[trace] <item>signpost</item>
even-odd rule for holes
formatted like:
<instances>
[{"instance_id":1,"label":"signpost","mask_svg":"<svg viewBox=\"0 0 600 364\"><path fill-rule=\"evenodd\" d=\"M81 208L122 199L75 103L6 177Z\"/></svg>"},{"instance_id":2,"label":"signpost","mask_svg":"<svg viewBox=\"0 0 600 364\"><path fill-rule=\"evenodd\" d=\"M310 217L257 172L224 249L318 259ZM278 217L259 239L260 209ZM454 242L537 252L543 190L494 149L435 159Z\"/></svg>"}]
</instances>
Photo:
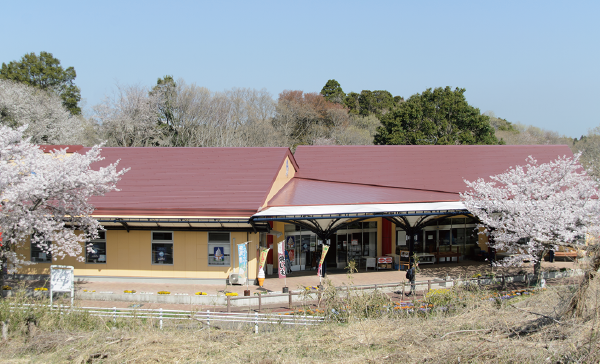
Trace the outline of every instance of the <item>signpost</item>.
<instances>
[{"instance_id":1,"label":"signpost","mask_svg":"<svg viewBox=\"0 0 600 364\"><path fill-rule=\"evenodd\" d=\"M50 292L49 291L50 299L50 306L52 308L53 292L71 292L71 307L73 306L74 300L74 266L56 265L51 265Z\"/></svg>"}]
</instances>

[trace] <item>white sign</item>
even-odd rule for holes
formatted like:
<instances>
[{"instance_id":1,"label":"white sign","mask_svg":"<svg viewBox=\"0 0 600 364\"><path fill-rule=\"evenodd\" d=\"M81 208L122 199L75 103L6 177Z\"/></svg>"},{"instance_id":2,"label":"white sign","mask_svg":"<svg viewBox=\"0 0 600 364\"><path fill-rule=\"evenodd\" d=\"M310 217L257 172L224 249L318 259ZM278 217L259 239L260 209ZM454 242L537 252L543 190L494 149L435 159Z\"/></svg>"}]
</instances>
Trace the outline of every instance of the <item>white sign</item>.
<instances>
[{"instance_id":1,"label":"white sign","mask_svg":"<svg viewBox=\"0 0 600 364\"><path fill-rule=\"evenodd\" d=\"M73 305L74 289L74 266L55 265L51 265L50 290L50 301L52 306L52 292L71 292L71 305Z\"/></svg>"}]
</instances>

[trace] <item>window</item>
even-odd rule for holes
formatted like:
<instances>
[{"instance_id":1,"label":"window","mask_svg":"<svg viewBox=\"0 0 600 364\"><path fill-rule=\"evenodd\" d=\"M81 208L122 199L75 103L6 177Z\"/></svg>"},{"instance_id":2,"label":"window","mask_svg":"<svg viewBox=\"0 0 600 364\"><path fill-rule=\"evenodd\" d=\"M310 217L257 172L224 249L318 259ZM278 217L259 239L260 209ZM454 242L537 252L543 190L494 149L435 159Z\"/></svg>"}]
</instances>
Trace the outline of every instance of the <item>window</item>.
<instances>
[{"instance_id":1,"label":"window","mask_svg":"<svg viewBox=\"0 0 600 364\"><path fill-rule=\"evenodd\" d=\"M231 246L230 239L230 233L226 232L208 232L208 266L231 266L230 255L230 250Z\"/></svg>"},{"instance_id":2,"label":"window","mask_svg":"<svg viewBox=\"0 0 600 364\"><path fill-rule=\"evenodd\" d=\"M173 232L161 232L152 232L152 264L158 264L173 265Z\"/></svg>"},{"instance_id":3,"label":"window","mask_svg":"<svg viewBox=\"0 0 600 364\"><path fill-rule=\"evenodd\" d=\"M106 231L100 231L98 239L91 240L88 245L86 257L86 263L106 263Z\"/></svg>"},{"instance_id":4,"label":"window","mask_svg":"<svg viewBox=\"0 0 600 364\"><path fill-rule=\"evenodd\" d=\"M48 263L52 261L52 257L51 252L48 251L51 245L51 241L42 241L34 242L34 236L32 236L30 251L31 249L31 261L38 263Z\"/></svg>"}]
</instances>

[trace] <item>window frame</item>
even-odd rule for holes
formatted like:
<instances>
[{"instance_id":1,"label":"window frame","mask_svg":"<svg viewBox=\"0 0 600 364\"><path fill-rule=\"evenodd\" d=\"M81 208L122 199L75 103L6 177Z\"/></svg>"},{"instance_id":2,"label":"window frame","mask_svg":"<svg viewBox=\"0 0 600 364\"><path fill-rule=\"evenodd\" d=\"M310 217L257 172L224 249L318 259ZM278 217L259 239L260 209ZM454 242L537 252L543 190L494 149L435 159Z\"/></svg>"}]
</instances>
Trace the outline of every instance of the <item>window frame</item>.
<instances>
[{"instance_id":1,"label":"window frame","mask_svg":"<svg viewBox=\"0 0 600 364\"><path fill-rule=\"evenodd\" d=\"M52 253L50 252L43 251L33 240L33 234L30 239L30 261L34 263L52 263L53 259L52 257ZM41 253L45 253L46 255L46 260L42 261L40 261L34 260L34 255L33 257L34 249L34 243L36 247L36 252ZM43 241L46 242L49 247L52 245L52 241L46 240ZM39 259L39 256L36 258Z\"/></svg>"},{"instance_id":2,"label":"window frame","mask_svg":"<svg viewBox=\"0 0 600 364\"><path fill-rule=\"evenodd\" d=\"M85 264L107 264L107 255L106 250L107 252L106 237L106 230L102 230L104 231L99 231L99 234L103 233L104 237L104 238L99 237L98 239L93 239L87 242L85 251L85 255L86 259ZM90 253L87 249L89 245L93 245L95 244L104 244L104 255L105 259L103 262L99 262L97 258L95 262L89 260L89 255Z\"/></svg>"},{"instance_id":3,"label":"window frame","mask_svg":"<svg viewBox=\"0 0 600 364\"><path fill-rule=\"evenodd\" d=\"M160 230L158 231L151 231L151 265L166 266L174 266L174 231L164 231ZM164 245L171 245L171 263L161 263L155 262L155 256L154 252L155 252L154 246L159 244ZM171 233L171 240L154 239L154 233Z\"/></svg>"},{"instance_id":4,"label":"window frame","mask_svg":"<svg viewBox=\"0 0 600 364\"><path fill-rule=\"evenodd\" d=\"M232 246L231 248L232 243L231 232L216 231L212 232L207 232L207 263L208 267L232 267L233 261L231 251L232 253ZM228 234L228 239L229 241L228 245L229 249L229 253L228 255L223 252L223 256L228 256L229 260L229 264L219 264L211 263L211 256L215 257L214 256L214 251L211 255L211 250L213 250L216 245L224 245L224 241L222 242L211 242L210 237L211 233Z\"/></svg>"}]
</instances>

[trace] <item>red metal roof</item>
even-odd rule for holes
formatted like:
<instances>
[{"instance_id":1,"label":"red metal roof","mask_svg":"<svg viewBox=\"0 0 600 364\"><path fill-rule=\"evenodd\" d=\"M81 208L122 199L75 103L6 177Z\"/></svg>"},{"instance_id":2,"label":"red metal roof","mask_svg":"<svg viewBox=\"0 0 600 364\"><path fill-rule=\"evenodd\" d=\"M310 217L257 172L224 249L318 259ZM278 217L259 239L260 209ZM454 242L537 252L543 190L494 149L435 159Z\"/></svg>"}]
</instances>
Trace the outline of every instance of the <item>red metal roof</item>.
<instances>
[{"instance_id":1,"label":"red metal roof","mask_svg":"<svg viewBox=\"0 0 600 364\"><path fill-rule=\"evenodd\" d=\"M301 170L295 176L300 178L411 189L456 193L465 191L464 179L475 180L480 177L484 178L504 172L510 167L525 164L528 156L532 156L542 163L554 160L560 156L574 156L567 145L483 146L477 145L427 146L403 146L298 146L294 155ZM321 204L329 204L326 198ZM292 199L301 199L299 196Z\"/></svg>"},{"instance_id":2,"label":"red metal roof","mask_svg":"<svg viewBox=\"0 0 600 364\"><path fill-rule=\"evenodd\" d=\"M431 202L456 201L460 199L458 193L448 193L416 190L392 187L385 187L359 184L330 182L305 179L295 177L278 192L268 203L268 207L281 206L324 205L367 204L398 203Z\"/></svg>"},{"instance_id":3,"label":"red metal roof","mask_svg":"<svg viewBox=\"0 0 600 364\"><path fill-rule=\"evenodd\" d=\"M111 192L104 196L92 198L90 202L96 207L94 215L128 216L251 216L262 206L281 167L288 156L292 162L293 168L298 169L293 157L288 148L115 148L105 147L100 154L106 159L91 166L95 169L120 159L119 168L132 168L124 176L117 186L121 191ZM89 148L84 148L81 152L86 152Z\"/></svg>"},{"instance_id":4,"label":"red metal roof","mask_svg":"<svg viewBox=\"0 0 600 364\"><path fill-rule=\"evenodd\" d=\"M66 149L66 153L73 153L78 151L84 148L82 145L39 145L40 149L45 153L47 153L51 152L55 150L61 150Z\"/></svg>"}]
</instances>

